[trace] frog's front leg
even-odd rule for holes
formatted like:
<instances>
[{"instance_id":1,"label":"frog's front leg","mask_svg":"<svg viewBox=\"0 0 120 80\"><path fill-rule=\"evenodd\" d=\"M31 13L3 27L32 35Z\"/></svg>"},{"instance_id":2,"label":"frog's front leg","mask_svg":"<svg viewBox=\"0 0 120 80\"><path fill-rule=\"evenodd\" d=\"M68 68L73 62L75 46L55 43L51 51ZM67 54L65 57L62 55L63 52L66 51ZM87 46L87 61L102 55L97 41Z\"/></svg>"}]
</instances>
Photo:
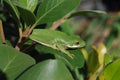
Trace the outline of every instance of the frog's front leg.
<instances>
[{"instance_id":1,"label":"frog's front leg","mask_svg":"<svg viewBox=\"0 0 120 80\"><path fill-rule=\"evenodd\" d=\"M62 45L62 43L57 41L56 44L57 49L61 51L61 52L66 54L68 56L73 59L74 58L74 54L72 54L68 51L65 49L67 49L63 43Z\"/></svg>"},{"instance_id":2,"label":"frog's front leg","mask_svg":"<svg viewBox=\"0 0 120 80\"><path fill-rule=\"evenodd\" d=\"M74 54L72 54L64 48L64 46L60 44L57 45L57 46L59 50L63 53L64 53L68 56L73 59L74 58Z\"/></svg>"}]
</instances>

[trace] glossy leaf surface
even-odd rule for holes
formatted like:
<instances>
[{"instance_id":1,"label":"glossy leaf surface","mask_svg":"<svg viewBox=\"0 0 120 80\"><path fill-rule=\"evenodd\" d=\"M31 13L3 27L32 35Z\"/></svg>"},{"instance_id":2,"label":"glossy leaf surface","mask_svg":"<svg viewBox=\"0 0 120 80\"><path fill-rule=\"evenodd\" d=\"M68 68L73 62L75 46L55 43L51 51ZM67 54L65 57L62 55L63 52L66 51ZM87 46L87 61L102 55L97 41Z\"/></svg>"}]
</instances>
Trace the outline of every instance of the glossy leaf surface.
<instances>
[{"instance_id":1,"label":"glossy leaf surface","mask_svg":"<svg viewBox=\"0 0 120 80\"><path fill-rule=\"evenodd\" d=\"M34 64L35 64L35 60L31 57L18 51L11 47L4 45L0 45L0 70L4 73L5 73L8 80L13 80L18 76L25 70Z\"/></svg>"},{"instance_id":2,"label":"glossy leaf surface","mask_svg":"<svg viewBox=\"0 0 120 80\"><path fill-rule=\"evenodd\" d=\"M81 0L43 0L42 4L41 5L38 9L37 16L37 23L36 24L46 23L51 22L53 22L63 17L70 12L79 5L80 1Z\"/></svg>"},{"instance_id":3,"label":"glossy leaf surface","mask_svg":"<svg viewBox=\"0 0 120 80\"><path fill-rule=\"evenodd\" d=\"M104 80L120 80L120 75L119 77L120 71L120 59L117 60L107 66L104 70L102 74L102 77L104 77Z\"/></svg>"},{"instance_id":4,"label":"glossy leaf surface","mask_svg":"<svg viewBox=\"0 0 120 80\"><path fill-rule=\"evenodd\" d=\"M73 80L73 79L70 73L66 67L61 61L55 60L48 60L44 61L40 63L39 63L33 67L31 68L22 75L18 80Z\"/></svg>"},{"instance_id":5,"label":"glossy leaf surface","mask_svg":"<svg viewBox=\"0 0 120 80\"><path fill-rule=\"evenodd\" d=\"M14 4L18 6L26 9L32 12L34 11L38 3L38 0L13 0Z\"/></svg>"}]
</instances>

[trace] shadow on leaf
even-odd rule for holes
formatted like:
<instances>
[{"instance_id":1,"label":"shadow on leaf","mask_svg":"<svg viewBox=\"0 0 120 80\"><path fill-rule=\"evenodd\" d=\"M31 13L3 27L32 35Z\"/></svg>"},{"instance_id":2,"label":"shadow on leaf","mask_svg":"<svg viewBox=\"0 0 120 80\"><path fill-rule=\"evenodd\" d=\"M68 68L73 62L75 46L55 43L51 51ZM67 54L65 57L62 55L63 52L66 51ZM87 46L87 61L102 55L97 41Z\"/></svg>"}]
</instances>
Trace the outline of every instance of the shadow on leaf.
<instances>
[{"instance_id":1,"label":"shadow on leaf","mask_svg":"<svg viewBox=\"0 0 120 80\"><path fill-rule=\"evenodd\" d=\"M0 80L7 80L6 74L4 73L0 70Z\"/></svg>"}]
</instances>

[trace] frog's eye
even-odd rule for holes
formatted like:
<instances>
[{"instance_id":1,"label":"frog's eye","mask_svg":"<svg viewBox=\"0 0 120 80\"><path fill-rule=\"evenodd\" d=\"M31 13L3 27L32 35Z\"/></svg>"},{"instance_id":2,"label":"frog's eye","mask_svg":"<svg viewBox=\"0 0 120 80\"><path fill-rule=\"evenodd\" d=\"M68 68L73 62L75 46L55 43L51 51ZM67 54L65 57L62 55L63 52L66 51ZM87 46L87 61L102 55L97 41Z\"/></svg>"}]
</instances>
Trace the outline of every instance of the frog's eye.
<instances>
[{"instance_id":1,"label":"frog's eye","mask_svg":"<svg viewBox=\"0 0 120 80\"><path fill-rule=\"evenodd\" d=\"M75 44L78 45L79 43L79 41L76 41Z\"/></svg>"}]
</instances>

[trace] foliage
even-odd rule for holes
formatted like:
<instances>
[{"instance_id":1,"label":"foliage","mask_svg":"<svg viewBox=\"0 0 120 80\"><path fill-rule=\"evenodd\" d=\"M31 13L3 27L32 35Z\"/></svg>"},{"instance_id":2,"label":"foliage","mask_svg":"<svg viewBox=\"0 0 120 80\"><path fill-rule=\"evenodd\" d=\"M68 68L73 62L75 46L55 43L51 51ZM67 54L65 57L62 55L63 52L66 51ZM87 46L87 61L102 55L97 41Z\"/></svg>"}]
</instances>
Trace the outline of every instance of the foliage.
<instances>
[{"instance_id":1,"label":"foliage","mask_svg":"<svg viewBox=\"0 0 120 80\"><path fill-rule=\"evenodd\" d=\"M111 45L115 37L114 31L117 31L117 40L120 39L119 18L118 16L104 15L107 13L100 11L90 10L86 10L80 11L75 9L79 6L80 0L1 0L1 5L5 5L2 7L4 8L0 14L0 70L0 80L114 80L120 80L117 77L119 73L119 67L120 63L119 57L114 56L111 52ZM102 34L107 34L106 31L108 31L109 33L105 42L104 41L105 45L100 42L96 45L91 45L96 41L96 36L99 35L94 33L95 30L103 30ZM94 16L95 18L91 19L90 25L87 29L84 28L85 24L81 22L84 20L86 15ZM80 16L81 23L76 21L76 16ZM14 35L10 36L5 32L13 32ZM11 40L7 37L18 37L14 40ZM110 19L114 24L109 23L109 19L107 18L112 18ZM113 32L111 37L109 30ZM12 31L13 26L16 32ZM91 38L92 33L95 35ZM109 72L113 69L113 73ZM10 18L11 23L8 23ZM99 26L103 25L102 29ZM106 26L113 26L112 28ZM7 28L8 31L6 31L6 26ZM11 25L12 27L7 27ZM107 36L101 35L103 37ZM107 52L108 48L110 50ZM85 29L82 31L81 29ZM118 52L112 51L116 53ZM89 47L92 46L92 48Z\"/></svg>"}]
</instances>

